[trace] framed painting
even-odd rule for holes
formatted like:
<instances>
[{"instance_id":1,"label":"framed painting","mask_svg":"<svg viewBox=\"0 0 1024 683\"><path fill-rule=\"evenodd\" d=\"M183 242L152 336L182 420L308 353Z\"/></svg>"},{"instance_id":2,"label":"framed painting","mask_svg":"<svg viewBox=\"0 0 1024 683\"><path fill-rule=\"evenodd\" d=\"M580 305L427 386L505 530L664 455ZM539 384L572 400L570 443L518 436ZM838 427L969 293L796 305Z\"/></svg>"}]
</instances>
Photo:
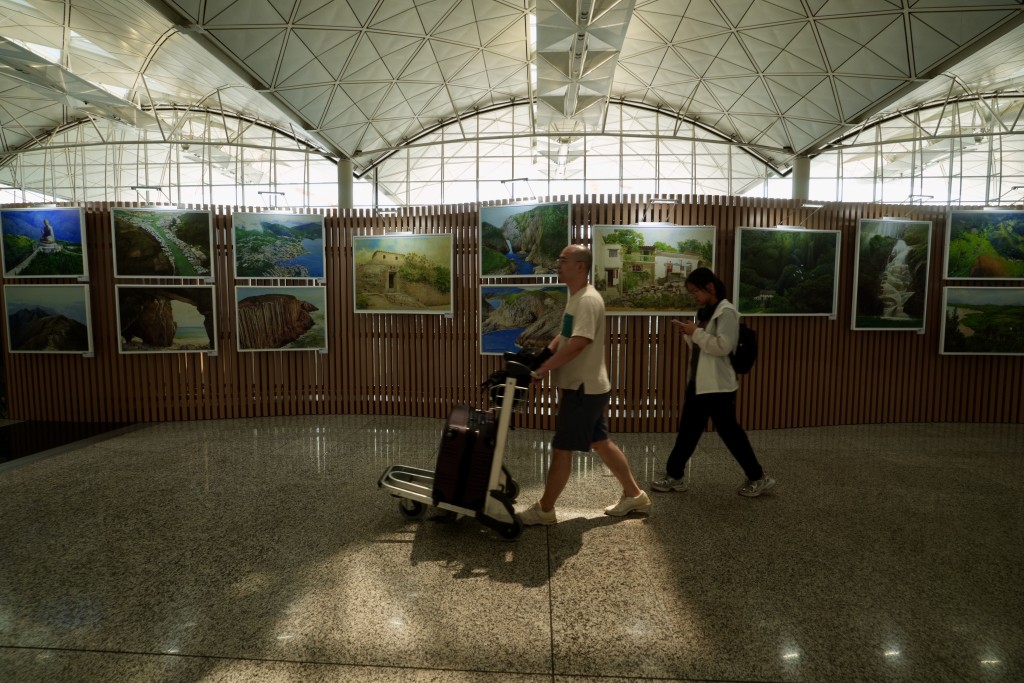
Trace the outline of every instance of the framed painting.
<instances>
[{"instance_id":1,"label":"framed painting","mask_svg":"<svg viewBox=\"0 0 1024 683\"><path fill-rule=\"evenodd\" d=\"M561 252L570 242L570 222L571 206L569 202L555 203L526 203L498 206L480 206L480 239L481 277L495 277L550 276L557 275L557 259Z\"/></svg>"},{"instance_id":2,"label":"framed painting","mask_svg":"<svg viewBox=\"0 0 1024 683\"><path fill-rule=\"evenodd\" d=\"M77 354L89 354L93 353L92 334L88 284L74 284L22 285L4 285L4 293L6 312L8 349L12 353Z\"/></svg>"},{"instance_id":3,"label":"framed painting","mask_svg":"<svg viewBox=\"0 0 1024 683\"><path fill-rule=\"evenodd\" d=\"M694 314L698 306L685 287L685 279L695 269L701 267L714 268L716 227L712 226L680 226L669 224L643 224L628 226L612 226L598 225L593 227L593 267L592 282L604 299L607 313L620 314L671 315Z\"/></svg>"},{"instance_id":4,"label":"framed painting","mask_svg":"<svg viewBox=\"0 0 1024 683\"><path fill-rule=\"evenodd\" d=\"M114 253L114 277L161 278L213 278L212 221L210 211L186 210L171 208L126 208L116 207L111 209Z\"/></svg>"},{"instance_id":5,"label":"framed painting","mask_svg":"<svg viewBox=\"0 0 1024 683\"><path fill-rule=\"evenodd\" d=\"M950 210L947 221L946 258L945 278L963 280L1024 280L1024 211L987 210Z\"/></svg>"},{"instance_id":6,"label":"framed painting","mask_svg":"<svg viewBox=\"0 0 1024 683\"><path fill-rule=\"evenodd\" d=\"M116 285L116 307L120 354L206 352L216 351L216 320L214 287L209 285L174 286Z\"/></svg>"},{"instance_id":7,"label":"framed painting","mask_svg":"<svg viewBox=\"0 0 1024 683\"><path fill-rule=\"evenodd\" d=\"M237 286L235 290L237 325L237 347L239 351L327 351L326 298L326 288L317 286L267 287L247 287Z\"/></svg>"},{"instance_id":8,"label":"framed painting","mask_svg":"<svg viewBox=\"0 0 1024 683\"><path fill-rule=\"evenodd\" d=\"M535 352L543 350L560 331L563 315L568 296L568 288L562 284L553 285L538 284L534 285L485 285L480 288L481 353L486 355L525 350Z\"/></svg>"},{"instance_id":9,"label":"framed painting","mask_svg":"<svg viewBox=\"0 0 1024 683\"><path fill-rule=\"evenodd\" d=\"M74 278L88 276L85 236L84 210L77 207L37 207L33 208L13 208L0 210L0 225L3 272L4 278L48 277L53 278Z\"/></svg>"},{"instance_id":10,"label":"framed painting","mask_svg":"<svg viewBox=\"0 0 1024 683\"><path fill-rule=\"evenodd\" d=\"M858 223L857 250L855 256L852 330L909 330L923 332L925 325L932 228L932 222L926 221L861 219Z\"/></svg>"},{"instance_id":11,"label":"framed painting","mask_svg":"<svg viewBox=\"0 0 1024 683\"><path fill-rule=\"evenodd\" d=\"M234 247L235 278L243 279L321 279L325 278L324 215L310 214L237 212L232 214L232 232Z\"/></svg>"},{"instance_id":12,"label":"framed painting","mask_svg":"<svg viewBox=\"0 0 1024 683\"><path fill-rule=\"evenodd\" d=\"M840 232L779 227L773 228L740 227L737 232L733 297L740 315L807 316L835 316L837 312L837 301L840 242Z\"/></svg>"},{"instance_id":13,"label":"framed painting","mask_svg":"<svg viewBox=\"0 0 1024 683\"><path fill-rule=\"evenodd\" d=\"M947 355L1024 355L1024 303L1024 287L960 287L948 286L943 288L943 306L944 316L939 353Z\"/></svg>"},{"instance_id":14,"label":"framed painting","mask_svg":"<svg viewBox=\"0 0 1024 683\"><path fill-rule=\"evenodd\" d=\"M451 314L453 310L453 258L451 234L422 235L404 234L392 234L376 236L354 236L353 296L356 313L418 313Z\"/></svg>"}]
</instances>

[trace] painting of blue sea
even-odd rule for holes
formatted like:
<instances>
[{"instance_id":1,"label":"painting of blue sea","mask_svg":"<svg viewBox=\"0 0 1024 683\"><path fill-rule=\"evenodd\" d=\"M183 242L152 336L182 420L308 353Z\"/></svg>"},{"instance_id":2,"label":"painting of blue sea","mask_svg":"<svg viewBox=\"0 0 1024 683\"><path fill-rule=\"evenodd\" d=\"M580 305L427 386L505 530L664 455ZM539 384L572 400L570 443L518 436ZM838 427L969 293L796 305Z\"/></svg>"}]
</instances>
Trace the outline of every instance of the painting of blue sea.
<instances>
[{"instance_id":1,"label":"painting of blue sea","mask_svg":"<svg viewBox=\"0 0 1024 683\"><path fill-rule=\"evenodd\" d=\"M538 352L550 343L559 332L568 293L565 285L493 285L480 287L481 301L480 311L481 321L481 353L486 355L521 351Z\"/></svg>"},{"instance_id":2,"label":"painting of blue sea","mask_svg":"<svg viewBox=\"0 0 1024 683\"><path fill-rule=\"evenodd\" d=\"M37 207L0 210L0 232L2 236L2 251L3 273L5 278L50 277L81 277L88 274L85 239L84 211L77 207Z\"/></svg>"},{"instance_id":3,"label":"painting of blue sea","mask_svg":"<svg viewBox=\"0 0 1024 683\"><path fill-rule=\"evenodd\" d=\"M325 277L324 232L324 219L323 215L237 212L232 214L235 266L236 277L258 279L264 278L285 279L321 279Z\"/></svg>"}]
</instances>

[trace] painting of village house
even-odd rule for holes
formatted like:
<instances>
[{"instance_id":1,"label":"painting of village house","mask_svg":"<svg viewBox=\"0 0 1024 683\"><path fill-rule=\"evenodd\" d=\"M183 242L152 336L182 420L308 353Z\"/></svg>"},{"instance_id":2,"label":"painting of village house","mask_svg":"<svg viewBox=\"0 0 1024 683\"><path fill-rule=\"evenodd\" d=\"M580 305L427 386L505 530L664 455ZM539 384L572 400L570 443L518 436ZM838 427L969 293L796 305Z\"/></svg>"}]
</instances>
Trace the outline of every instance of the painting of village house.
<instances>
[{"instance_id":1,"label":"painting of village house","mask_svg":"<svg viewBox=\"0 0 1024 683\"><path fill-rule=\"evenodd\" d=\"M84 354L92 352L92 335L88 284L62 285L4 285L4 295L6 310L8 350L13 353L69 353Z\"/></svg>"},{"instance_id":2,"label":"painting of village house","mask_svg":"<svg viewBox=\"0 0 1024 683\"><path fill-rule=\"evenodd\" d=\"M481 318L481 353L486 355L523 351L537 353L549 344L560 332L564 310L568 296L566 285L537 285L485 285L480 288L481 298L480 314Z\"/></svg>"},{"instance_id":3,"label":"painting of village house","mask_svg":"<svg viewBox=\"0 0 1024 683\"><path fill-rule=\"evenodd\" d=\"M355 313L422 313L451 314L453 310L452 249L452 234L419 235L393 234L374 236L357 236L353 238L353 282Z\"/></svg>"},{"instance_id":4,"label":"painting of village house","mask_svg":"<svg viewBox=\"0 0 1024 683\"><path fill-rule=\"evenodd\" d=\"M4 278L32 277L80 277L88 274L85 239L84 210L76 207L38 207L0 210L0 229Z\"/></svg>"},{"instance_id":5,"label":"painting of village house","mask_svg":"<svg viewBox=\"0 0 1024 683\"><path fill-rule=\"evenodd\" d=\"M156 287L140 285L116 285L117 320L119 335L119 353L127 354L206 352L216 351L216 343L214 287L205 285L194 286Z\"/></svg>"},{"instance_id":6,"label":"painting of village house","mask_svg":"<svg viewBox=\"0 0 1024 683\"><path fill-rule=\"evenodd\" d=\"M116 277L176 278L213 278L212 251L212 219L209 211L139 208L113 208L111 212L114 250L114 269Z\"/></svg>"},{"instance_id":7,"label":"painting of village house","mask_svg":"<svg viewBox=\"0 0 1024 683\"><path fill-rule=\"evenodd\" d=\"M1024 327L1024 287L969 287L943 287L943 301L944 321L940 344L940 353L951 355L1024 355L1024 335L1020 332Z\"/></svg>"},{"instance_id":8,"label":"painting of village house","mask_svg":"<svg viewBox=\"0 0 1024 683\"><path fill-rule=\"evenodd\" d=\"M570 203L520 204L497 206L481 206L480 211L480 237L481 277L510 277L556 275L557 258L570 241Z\"/></svg>"},{"instance_id":9,"label":"painting of village house","mask_svg":"<svg viewBox=\"0 0 1024 683\"><path fill-rule=\"evenodd\" d=\"M987 210L951 210L947 222L946 262L945 279L972 280L1024 280L1024 211Z\"/></svg>"},{"instance_id":10,"label":"painting of village house","mask_svg":"<svg viewBox=\"0 0 1024 683\"><path fill-rule=\"evenodd\" d=\"M698 306L685 287L685 278L698 267L714 268L715 226L680 226L668 224L649 224L640 226L594 226L593 241L593 283L604 299L608 313L626 314L662 314L666 315L693 314Z\"/></svg>"},{"instance_id":11,"label":"painting of village house","mask_svg":"<svg viewBox=\"0 0 1024 683\"><path fill-rule=\"evenodd\" d=\"M737 239L733 299L741 315L805 316L837 316L838 271L841 234L837 231L779 227L773 228L740 227L737 231Z\"/></svg>"},{"instance_id":12,"label":"painting of village house","mask_svg":"<svg viewBox=\"0 0 1024 683\"><path fill-rule=\"evenodd\" d=\"M319 214L250 213L237 212L232 214L232 230L234 245L235 277L246 279L321 279L325 277L324 236L324 216Z\"/></svg>"},{"instance_id":13,"label":"painting of village house","mask_svg":"<svg viewBox=\"0 0 1024 683\"><path fill-rule=\"evenodd\" d=\"M861 219L858 224L853 307L852 330L924 330L931 242L932 222L887 219L881 220Z\"/></svg>"},{"instance_id":14,"label":"painting of village house","mask_svg":"<svg viewBox=\"0 0 1024 683\"><path fill-rule=\"evenodd\" d=\"M294 287L235 287L237 323L237 347L239 351L327 351L326 302L326 288L316 286Z\"/></svg>"}]
</instances>

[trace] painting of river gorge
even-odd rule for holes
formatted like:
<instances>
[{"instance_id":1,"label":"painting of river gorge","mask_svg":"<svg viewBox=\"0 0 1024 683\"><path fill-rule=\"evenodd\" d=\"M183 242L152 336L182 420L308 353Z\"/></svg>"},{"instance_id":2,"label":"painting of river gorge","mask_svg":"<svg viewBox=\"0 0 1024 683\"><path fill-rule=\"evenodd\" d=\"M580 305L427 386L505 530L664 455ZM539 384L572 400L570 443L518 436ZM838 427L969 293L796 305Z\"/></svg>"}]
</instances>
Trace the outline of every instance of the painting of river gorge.
<instances>
[{"instance_id":1,"label":"painting of river gorge","mask_svg":"<svg viewBox=\"0 0 1024 683\"><path fill-rule=\"evenodd\" d=\"M239 351L327 351L326 288L317 286L293 287L235 287L237 323L237 347Z\"/></svg>"},{"instance_id":2,"label":"painting of river gorge","mask_svg":"<svg viewBox=\"0 0 1024 683\"><path fill-rule=\"evenodd\" d=\"M1024 280L1024 211L998 210L955 210L949 212L947 234L945 279L980 280Z\"/></svg>"},{"instance_id":3,"label":"painting of river gorge","mask_svg":"<svg viewBox=\"0 0 1024 683\"><path fill-rule=\"evenodd\" d=\"M213 278L212 250L212 221L210 211L116 207L111 210L114 247L114 273L116 277L174 278Z\"/></svg>"},{"instance_id":4,"label":"painting of river gorge","mask_svg":"<svg viewBox=\"0 0 1024 683\"><path fill-rule=\"evenodd\" d=\"M947 355L1024 355L1024 287L944 287L943 300L944 321L940 344L940 353Z\"/></svg>"},{"instance_id":5,"label":"painting of river gorge","mask_svg":"<svg viewBox=\"0 0 1024 683\"><path fill-rule=\"evenodd\" d=\"M497 206L484 206L480 208L480 252L482 277L508 277L556 275L556 263L561 251L570 243L570 203L520 204Z\"/></svg>"},{"instance_id":6,"label":"painting of river gorge","mask_svg":"<svg viewBox=\"0 0 1024 683\"><path fill-rule=\"evenodd\" d=\"M88 274L86 252L84 211L77 207L37 207L4 209L0 213L0 225L3 268L3 275L7 278L40 277L80 277Z\"/></svg>"},{"instance_id":7,"label":"painting of river gorge","mask_svg":"<svg viewBox=\"0 0 1024 683\"><path fill-rule=\"evenodd\" d=\"M931 245L932 223L924 221L861 219L858 224L852 326L853 330L924 330Z\"/></svg>"},{"instance_id":8,"label":"painting of river gorge","mask_svg":"<svg viewBox=\"0 0 1024 683\"><path fill-rule=\"evenodd\" d=\"M313 214L260 213L236 212L232 214L234 246L235 274L236 278L263 279L321 279L325 277L324 252L324 216Z\"/></svg>"},{"instance_id":9,"label":"painting of river gorge","mask_svg":"<svg viewBox=\"0 0 1024 683\"><path fill-rule=\"evenodd\" d=\"M535 353L543 349L559 334L564 310L568 297L568 288L563 285L539 285L490 285L480 287L481 303L480 309L481 323L481 353L486 355L523 351Z\"/></svg>"}]
</instances>

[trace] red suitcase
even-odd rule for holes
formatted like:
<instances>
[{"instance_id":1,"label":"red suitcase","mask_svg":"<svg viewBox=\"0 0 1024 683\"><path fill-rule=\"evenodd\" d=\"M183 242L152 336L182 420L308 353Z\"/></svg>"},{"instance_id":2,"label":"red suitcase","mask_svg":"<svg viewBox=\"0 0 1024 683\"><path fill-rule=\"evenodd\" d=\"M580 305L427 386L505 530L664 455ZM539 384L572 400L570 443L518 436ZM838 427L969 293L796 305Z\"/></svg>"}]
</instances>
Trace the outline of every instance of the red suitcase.
<instances>
[{"instance_id":1,"label":"red suitcase","mask_svg":"<svg viewBox=\"0 0 1024 683\"><path fill-rule=\"evenodd\" d=\"M450 412L439 446L433 488L433 503L446 503L473 510L482 510L485 502L496 443L497 423L494 412L478 410L466 405L458 405Z\"/></svg>"}]
</instances>

